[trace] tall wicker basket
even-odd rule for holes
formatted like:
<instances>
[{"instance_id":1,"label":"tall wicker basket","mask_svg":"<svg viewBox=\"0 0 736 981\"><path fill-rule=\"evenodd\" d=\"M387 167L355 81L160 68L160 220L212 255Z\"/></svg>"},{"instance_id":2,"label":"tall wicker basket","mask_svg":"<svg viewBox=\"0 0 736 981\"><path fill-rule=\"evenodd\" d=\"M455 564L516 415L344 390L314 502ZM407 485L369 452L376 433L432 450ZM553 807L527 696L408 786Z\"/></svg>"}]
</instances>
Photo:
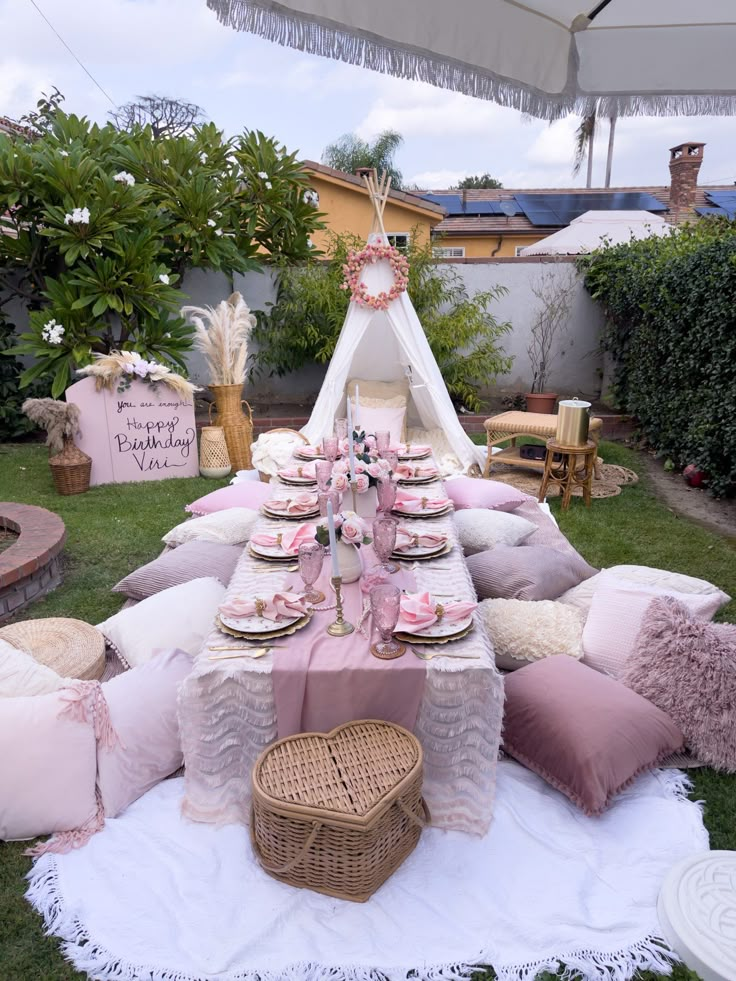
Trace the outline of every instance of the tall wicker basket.
<instances>
[{"instance_id":1,"label":"tall wicker basket","mask_svg":"<svg viewBox=\"0 0 736 981\"><path fill-rule=\"evenodd\" d=\"M227 476L232 469L223 428L219 426L202 426L200 437L199 467L201 476L209 478L221 478Z\"/></svg>"},{"instance_id":2,"label":"tall wicker basket","mask_svg":"<svg viewBox=\"0 0 736 981\"><path fill-rule=\"evenodd\" d=\"M217 414L217 424L223 428L231 465L234 470L251 469L252 465L251 452L251 445L253 441L253 417L252 410L248 402L241 399L242 391L242 384L208 386L214 395ZM248 416L242 410L241 405L247 406Z\"/></svg>"},{"instance_id":3,"label":"tall wicker basket","mask_svg":"<svg viewBox=\"0 0 736 981\"><path fill-rule=\"evenodd\" d=\"M71 437L65 436L63 440L63 450L55 456L49 458L49 464L57 493L61 495L71 495L85 492L89 489L92 459L77 447Z\"/></svg>"},{"instance_id":4,"label":"tall wicker basket","mask_svg":"<svg viewBox=\"0 0 736 981\"><path fill-rule=\"evenodd\" d=\"M347 900L365 902L412 852L429 817L422 798L422 750L416 738L404 728L384 722L368 720L343 725L326 734L310 733L288 737L273 744L257 759L252 778L251 837L256 854L264 870L283 882Z\"/></svg>"}]
</instances>

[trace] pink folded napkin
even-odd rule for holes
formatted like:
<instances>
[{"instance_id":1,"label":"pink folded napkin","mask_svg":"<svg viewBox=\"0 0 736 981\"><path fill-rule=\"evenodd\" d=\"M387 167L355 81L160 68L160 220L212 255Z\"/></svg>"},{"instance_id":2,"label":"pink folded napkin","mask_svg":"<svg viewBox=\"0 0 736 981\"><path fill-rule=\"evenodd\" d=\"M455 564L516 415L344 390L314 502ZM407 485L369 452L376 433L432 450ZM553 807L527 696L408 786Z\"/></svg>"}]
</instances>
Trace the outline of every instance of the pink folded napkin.
<instances>
[{"instance_id":1,"label":"pink folded napkin","mask_svg":"<svg viewBox=\"0 0 736 981\"><path fill-rule=\"evenodd\" d=\"M308 605L301 594L286 592L282 592L259 598L252 597L235 596L219 607L219 612L227 617L238 618L243 618L251 616L259 616L272 621L278 621L305 615L308 611Z\"/></svg>"},{"instance_id":2,"label":"pink folded napkin","mask_svg":"<svg viewBox=\"0 0 736 981\"><path fill-rule=\"evenodd\" d=\"M314 511L318 504L317 495L312 493L299 493L292 498L282 499L275 499L265 502L265 507L270 511L292 515L308 513Z\"/></svg>"},{"instance_id":3,"label":"pink folded napkin","mask_svg":"<svg viewBox=\"0 0 736 981\"><path fill-rule=\"evenodd\" d=\"M426 548L438 547L447 542L447 535L440 533L425 532L417 534L406 528L397 528L395 551L405 551L410 548L417 547L428 547Z\"/></svg>"},{"instance_id":4,"label":"pink folded napkin","mask_svg":"<svg viewBox=\"0 0 736 981\"><path fill-rule=\"evenodd\" d=\"M283 553L289 555L296 555L300 544L304 542L313 541L316 533L316 526L312 523L303 523L292 529L286 529L276 534L264 532L257 532L251 536L251 543L267 548L280 546Z\"/></svg>"},{"instance_id":5,"label":"pink folded napkin","mask_svg":"<svg viewBox=\"0 0 736 981\"><path fill-rule=\"evenodd\" d=\"M315 468L314 463L307 463L302 466L291 466L283 468L278 471L278 476L288 478L286 479L303 478L316 479Z\"/></svg>"},{"instance_id":6,"label":"pink folded napkin","mask_svg":"<svg viewBox=\"0 0 736 981\"><path fill-rule=\"evenodd\" d=\"M394 506L395 510L407 512L414 512L426 510L441 510L447 507L451 503L449 499L444 497L434 498L420 497L401 490L397 490L397 495L396 502Z\"/></svg>"},{"instance_id":7,"label":"pink folded napkin","mask_svg":"<svg viewBox=\"0 0 736 981\"><path fill-rule=\"evenodd\" d=\"M305 446L298 447L296 452L298 456L313 457L320 456L322 453L322 446Z\"/></svg>"},{"instance_id":8,"label":"pink folded napkin","mask_svg":"<svg viewBox=\"0 0 736 981\"><path fill-rule=\"evenodd\" d=\"M455 623L465 619L477 608L477 603L469 601L457 601L445 602L441 599L433 599L430 592L403 594L400 601L400 614L396 630L415 633L424 629L439 621Z\"/></svg>"},{"instance_id":9,"label":"pink folded napkin","mask_svg":"<svg viewBox=\"0 0 736 981\"><path fill-rule=\"evenodd\" d=\"M438 469L432 465L414 465L406 463L400 463L395 471L400 478L410 478L415 477L420 478L433 477L438 475Z\"/></svg>"}]
</instances>

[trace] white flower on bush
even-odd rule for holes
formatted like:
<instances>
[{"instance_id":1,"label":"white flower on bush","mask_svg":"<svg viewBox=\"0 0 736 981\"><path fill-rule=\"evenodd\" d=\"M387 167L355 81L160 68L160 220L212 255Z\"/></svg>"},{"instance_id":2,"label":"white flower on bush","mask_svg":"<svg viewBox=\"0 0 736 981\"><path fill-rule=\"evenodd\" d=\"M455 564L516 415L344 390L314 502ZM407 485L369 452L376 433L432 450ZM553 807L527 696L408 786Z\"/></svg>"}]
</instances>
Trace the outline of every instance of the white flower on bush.
<instances>
[{"instance_id":1,"label":"white flower on bush","mask_svg":"<svg viewBox=\"0 0 736 981\"><path fill-rule=\"evenodd\" d=\"M258 172L258 177L264 180L268 180L268 174L265 172Z\"/></svg>"},{"instance_id":2,"label":"white flower on bush","mask_svg":"<svg viewBox=\"0 0 736 981\"><path fill-rule=\"evenodd\" d=\"M222 237L223 235L223 230L216 227L215 231L215 235L218 237Z\"/></svg>"},{"instance_id":3,"label":"white flower on bush","mask_svg":"<svg viewBox=\"0 0 736 981\"><path fill-rule=\"evenodd\" d=\"M170 283L170 278L168 274L163 274L163 273L159 275L159 281L165 285L169 285Z\"/></svg>"},{"instance_id":4,"label":"white flower on bush","mask_svg":"<svg viewBox=\"0 0 736 981\"><path fill-rule=\"evenodd\" d=\"M124 171L119 171L113 178L114 181L125 184L132 187L135 183L135 179L131 173Z\"/></svg>"},{"instance_id":5,"label":"white flower on bush","mask_svg":"<svg viewBox=\"0 0 736 981\"><path fill-rule=\"evenodd\" d=\"M215 220L211 218L207 220L207 225L211 227L216 227L216 222Z\"/></svg>"},{"instance_id":6,"label":"white flower on bush","mask_svg":"<svg viewBox=\"0 0 736 981\"><path fill-rule=\"evenodd\" d=\"M347 474L343 473L333 473L331 484L331 488L336 491L343 493L347 491L349 486L349 482Z\"/></svg>"},{"instance_id":7,"label":"white flower on bush","mask_svg":"<svg viewBox=\"0 0 736 981\"><path fill-rule=\"evenodd\" d=\"M65 215L64 224L89 224L90 218L90 213L88 207L84 207L80 208L75 208L72 212Z\"/></svg>"},{"instance_id":8,"label":"white flower on bush","mask_svg":"<svg viewBox=\"0 0 736 981\"><path fill-rule=\"evenodd\" d=\"M61 157L68 157L69 155L67 151L63 150L62 150L58 152Z\"/></svg>"},{"instance_id":9,"label":"white flower on bush","mask_svg":"<svg viewBox=\"0 0 736 981\"><path fill-rule=\"evenodd\" d=\"M365 473L359 473L356 477L356 489L358 493L365 493L369 488L370 484L368 475Z\"/></svg>"},{"instance_id":10,"label":"white flower on bush","mask_svg":"<svg viewBox=\"0 0 736 981\"><path fill-rule=\"evenodd\" d=\"M42 339L51 345L56 346L61 344L66 329L53 318L45 324L42 329Z\"/></svg>"},{"instance_id":11,"label":"white flower on bush","mask_svg":"<svg viewBox=\"0 0 736 981\"><path fill-rule=\"evenodd\" d=\"M265 187L270 190L271 188L272 190L272 183L269 181L265 181Z\"/></svg>"},{"instance_id":12,"label":"white flower on bush","mask_svg":"<svg viewBox=\"0 0 736 981\"><path fill-rule=\"evenodd\" d=\"M164 158L161 162L165 165L169 165L169 160L168 158Z\"/></svg>"},{"instance_id":13,"label":"white flower on bush","mask_svg":"<svg viewBox=\"0 0 736 981\"><path fill-rule=\"evenodd\" d=\"M359 516L352 511L343 512L343 520L341 528L341 537L342 541L348 544L358 545L363 544L367 536L366 528L363 522Z\"/></svg>"},{"instance_id":14,"label":"white flower on bush","mask_svg":"<svg viewBox=\"0 0 736 981\"><path fill-rule=\"evenodd\" d=\"M201 163L204 164L208 161L208 156L205 152L201 152L199 158Z\"/></svg>"},{"instance_id":15,"label":"white flower on bush","mask_svg":"<svg viewBox=\"0 0 736 981\"><path fill-rule=\"evenodd\" d=\"M318 192L312 189L304 191L303 199L304 203L311 205L315 208L319 203L319 196Z\"/></svg>"}]
</instances>

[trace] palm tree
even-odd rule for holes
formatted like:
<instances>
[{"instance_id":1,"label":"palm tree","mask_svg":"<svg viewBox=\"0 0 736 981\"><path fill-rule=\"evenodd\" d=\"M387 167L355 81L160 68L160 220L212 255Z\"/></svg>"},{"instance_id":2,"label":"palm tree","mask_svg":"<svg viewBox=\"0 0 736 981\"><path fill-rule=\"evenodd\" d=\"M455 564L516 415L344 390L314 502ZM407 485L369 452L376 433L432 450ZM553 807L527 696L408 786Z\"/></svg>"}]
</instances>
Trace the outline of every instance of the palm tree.
<instances>
[{"instance_id":1,"label":"palm tree","mask_svg":"<svg viewBox=\"0 0 736 981\"><path fill-rule=\"evenodd\" d=\"M394 163L394 156L403 142L403 136L394 130L385 130L377 135L372 143L362 139L353 134L345 134L325 148L322 155L322 162L331 167L351 174L360 168L375 168L378 173L385 171L390 175L393 187L402 188L402 175Z\"/></svg>"},{"instance_id":2,"label":"palm tree","mask_svg":"<svg viewBox=\"0 0 736 981\"><path fill-rule=\"evenodd\" d=\"M593 152L596 126L597 122L597 112L594 110L583 118L575 134L575 152L573 168L573 176L577 175L581 169L583 160L587 157L586 187L590 188L592 184ZM615 131L617 117L612 114L609 118L609 135L606 164L605 187L610 187Z\"/></svg>"}]
</instances>

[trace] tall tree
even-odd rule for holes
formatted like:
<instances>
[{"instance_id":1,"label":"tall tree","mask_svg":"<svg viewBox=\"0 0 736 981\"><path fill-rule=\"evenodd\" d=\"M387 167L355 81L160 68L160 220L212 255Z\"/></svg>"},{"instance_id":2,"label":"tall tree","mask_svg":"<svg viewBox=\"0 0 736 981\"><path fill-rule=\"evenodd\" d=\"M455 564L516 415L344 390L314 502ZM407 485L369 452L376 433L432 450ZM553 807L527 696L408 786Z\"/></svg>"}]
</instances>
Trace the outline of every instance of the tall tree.
<instances>
[{"instance_id":1,"label":"tall tree","mask_svg":"<svg viewBox=\"0 0 736 981\"><path fill-rule=\"evenodd\" d=\"M195 104L164 96L136 96L136 101L129 102L109 113L117 129L122 130L130 130L136 125L150 125L155 140L164 137L177 137L189 133L194 125L204 118L203 110Z\"/></svg>"},{"instance_id":2,"label":"tall tree","mask_svg":"<svg viewBox=\"0 0 736 981\"><path fill-rule=\"evenodd\" d=\"M465 189L500 189L504 186L500 181L494 178L488 173L466 177L451 188L460 190Z\"/></svg>"},{"instance_id":3,"label":"tall tree","mask_svg":"<svg viewBox=\"0 0 736 981\"><path fill-rule=\"evenodd\" d=\"M573 169L573 177L578 174L582 166L583 160L587 159L586 187L590 188L592 184L593 152L595 135L598 119L596 110L583 118L575 133L575 151ZM618 119L613 114L609 119L609 136L607 154L605 180L605 188L610 187L616 123Z\"/></svg>"},{"instance_id":4,"label":"tall tree","mask_svg":"<svg viewBox=\"0 0 736 981\"><path fill-rule=\"evenodd\" d=\"M360 168L375 168L378 173L387 172L391 178L392 186L398 189L404 185L401 172L394 163L394 157L403 142L403 136L394 130L385 130L377 135L373 142L366 141L353 134L346 134L324 148L321 161L332 168L353 174Z\"/></svg>"}]
</instances>

